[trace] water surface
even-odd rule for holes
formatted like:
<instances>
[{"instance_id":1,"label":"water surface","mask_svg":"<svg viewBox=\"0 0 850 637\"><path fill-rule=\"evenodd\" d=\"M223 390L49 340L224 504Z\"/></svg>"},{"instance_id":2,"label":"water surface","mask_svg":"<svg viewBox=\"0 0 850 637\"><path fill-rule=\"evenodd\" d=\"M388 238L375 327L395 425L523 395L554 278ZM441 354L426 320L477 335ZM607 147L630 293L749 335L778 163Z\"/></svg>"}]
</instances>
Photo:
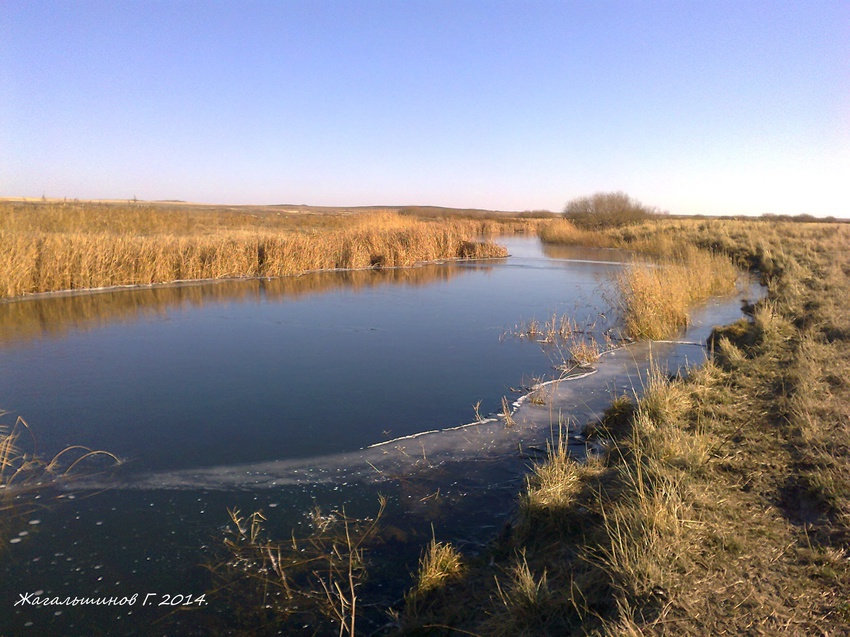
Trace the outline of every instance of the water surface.
<instances>
[{"instance_id":1,"label":"water surface","mask_svg":"<svg viewBox=\"0 0 850 637\"><path fill-rule=\"evenodd\" d=\"M565 312L602 327L611 311L601 293L608 290L610 264L546 259L535 242L512 240L513 258L499 261L422 267L415 270L306 275L295 279L220 283L168 290L132 290L80 297L24 301L0 306L7 338L0 337L0 405L27 418L46 454L73 444L108 450L133 462L140 470L169 469L293 458L348 451L397 436L471 421L476 402L484 414L497 410L501 398L530 378L552 374L552 360L540 347L503 336L524 320ZM22 327L24 310L37 317ZM85 310L78 319L72 311L75 302Z\"/></svg>"}]
</instances>

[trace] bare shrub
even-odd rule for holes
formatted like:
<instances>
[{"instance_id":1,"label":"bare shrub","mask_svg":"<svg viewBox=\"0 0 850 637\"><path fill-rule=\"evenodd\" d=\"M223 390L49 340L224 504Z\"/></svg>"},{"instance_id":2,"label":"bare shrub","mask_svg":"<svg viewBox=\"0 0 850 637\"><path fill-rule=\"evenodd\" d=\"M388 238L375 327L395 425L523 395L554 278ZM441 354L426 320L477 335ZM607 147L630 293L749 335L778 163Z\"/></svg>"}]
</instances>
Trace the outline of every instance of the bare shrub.
<instances>
[{"instance_id":1,"label":"bare shrub","mask_svg":"<svg viewBox=\"0 0 850 637\"><path fill-rule=\"evenodd\" d=\"M612 192L608 193L597 193L590 196L582 197L571 200L564 209L564 216L573 223L576 227L584 229L599 229L632 225L642 222L660 213L655 209L648 207L633 199L623 192Z\"/></svg>"}]
</instances>

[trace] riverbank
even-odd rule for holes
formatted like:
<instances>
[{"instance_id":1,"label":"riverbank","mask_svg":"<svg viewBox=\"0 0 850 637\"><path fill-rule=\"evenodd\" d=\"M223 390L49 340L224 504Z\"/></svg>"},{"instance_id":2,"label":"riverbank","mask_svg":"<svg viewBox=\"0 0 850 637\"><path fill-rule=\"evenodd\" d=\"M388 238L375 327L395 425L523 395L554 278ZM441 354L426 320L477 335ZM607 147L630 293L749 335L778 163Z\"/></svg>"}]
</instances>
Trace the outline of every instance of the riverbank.
<instances>
[{"instance_id":1,"label":"riverbank","mask_svg":"<svg viewBox=\"0 0 850 637\"><path fill-rule=\"evenodd\" d=\"M848 634L850 573L850 436L847 426L850 401L850 260L847 227L816 224L696 220L660 222L605 233L610 244L689 244L722 252L762 274L768 297L754 306L749 319L717 330L711 342L713 360L684 379L653 374L642 398L622 396L587 433L607 450L587 463L575 463L556 440L546 462L534 465L516 514L485 557L470 560L441 586L418 592L400 617L402 635L561 635Z\"/></svg>"}]
</instances>

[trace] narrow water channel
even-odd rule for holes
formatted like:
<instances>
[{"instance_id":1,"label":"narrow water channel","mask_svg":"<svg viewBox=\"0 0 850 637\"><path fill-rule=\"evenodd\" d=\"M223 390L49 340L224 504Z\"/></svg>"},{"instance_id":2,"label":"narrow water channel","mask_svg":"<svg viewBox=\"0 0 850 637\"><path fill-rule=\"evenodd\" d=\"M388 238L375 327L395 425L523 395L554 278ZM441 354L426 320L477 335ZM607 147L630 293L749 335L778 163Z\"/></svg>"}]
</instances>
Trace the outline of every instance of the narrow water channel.
<instances>
[{"instance_id":1,"label":"narrow water channel","mask_svg":"<svg viewBox=\"0 0 850 637\"><path fill-rule=\"evenodd\" d=\"M214 606L176 615L161 607L38 607L14 604L29 591L60 598L204 593L212 584L204 566L219 555L229 508L265 512L269 532L283 538L305 527L305 513L316 506L357 516L375 515L378 492L389 498L385 523L394 531L371 591L389 603L403 592L421 548L433 534L477 552L510 514L532 449L543 444L560 418L579 426L599 414L614 394L636 388L650 357L675 367L704 358L702 347L691 345L632 346L604 356L590 377L560 383L543 407L526 403L515 413L518 425L509 429L498 419L467 427L477 418L499 411L503 396L516 401L524 386L558 377L562 352L531 339L512 336L520 323L567 314L581 329L601 339L617 320L611 281L625 255L603 250L542 248L536 239L509 239L510 258L495 261L433 265L406 270L324 273L271 281L240 281L47 298L0 304L0 407L27 418L39 454L49 456L72 444L108 450L125 461L117 471L45 490L37 507L14 532L0 560L0 634L65 635L206 634L223 610ZM703 307L685 341L703 342L711 325L729 322L741 315L737 298Z\"/></svg>"}]
</instances>

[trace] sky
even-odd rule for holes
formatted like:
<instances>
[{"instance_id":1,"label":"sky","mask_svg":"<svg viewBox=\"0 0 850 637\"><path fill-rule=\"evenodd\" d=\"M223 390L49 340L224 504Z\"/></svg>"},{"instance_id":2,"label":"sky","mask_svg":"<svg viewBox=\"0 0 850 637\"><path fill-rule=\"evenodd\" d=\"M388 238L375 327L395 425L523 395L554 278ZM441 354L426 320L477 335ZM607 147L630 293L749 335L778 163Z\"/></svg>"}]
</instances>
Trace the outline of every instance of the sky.
<instances>
[{"instance_id":1,"label":"sky","mask_svg":"<svg viewBox=\"0 0 850 637\"><path fill-rule=\"evenodd\" d=\"M509 210L561 210L570 199L598 192L622 191L645 204L676 214L807 214L850 217L850 2L715 1L369 0L192 1L71 1L1 0L0 5L0 196L176 200L229 204L431 205Z\"/></svg>"}]
</instances>

